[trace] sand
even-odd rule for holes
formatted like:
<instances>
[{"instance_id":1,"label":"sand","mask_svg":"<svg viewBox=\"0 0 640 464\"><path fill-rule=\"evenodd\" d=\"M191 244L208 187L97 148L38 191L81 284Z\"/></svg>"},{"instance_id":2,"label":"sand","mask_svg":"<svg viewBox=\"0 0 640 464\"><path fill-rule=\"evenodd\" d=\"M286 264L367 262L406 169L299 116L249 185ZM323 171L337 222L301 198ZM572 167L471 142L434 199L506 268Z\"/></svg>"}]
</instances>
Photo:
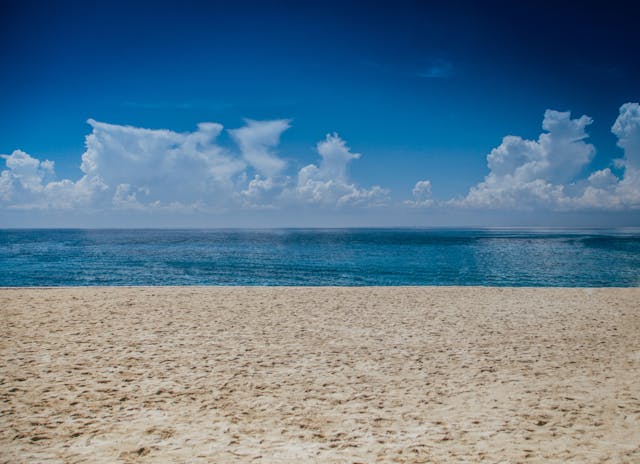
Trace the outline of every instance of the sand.
<instances>
[{"instance_id":1,"label":"sand","mask_svg":"<svg viewBox=\"0 0 640 464\"><path fill-rule=\"evenodd\" d=\"M223 288L124 288L0 289L0 463L199 462L458 462L515 463L523 462L640 463L640 289L539 289L428 287L410 288Z\"/></svg>"}]
</instances>

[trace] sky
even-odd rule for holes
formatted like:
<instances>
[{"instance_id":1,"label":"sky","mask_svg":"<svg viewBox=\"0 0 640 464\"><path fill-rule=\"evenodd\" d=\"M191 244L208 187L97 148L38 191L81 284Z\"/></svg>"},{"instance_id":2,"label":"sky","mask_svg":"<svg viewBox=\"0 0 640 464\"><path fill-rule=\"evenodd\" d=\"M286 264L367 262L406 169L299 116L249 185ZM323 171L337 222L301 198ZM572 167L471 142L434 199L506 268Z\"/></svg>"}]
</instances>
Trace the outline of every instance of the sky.
<instances>
[{"instance_id":1,"label":"sky","mask_svg":"<svg viewBox=\"0 0 640 464\"><path fill-rule=\"evenodd\" d=\"M1 0L0 15L0 227L262 227L439 226L640 227L640 42L637 38L640 6L631 1L586 2L428 1L350 2L205 2L183 1L39 2Z\"/></svg>"}]
</instances>

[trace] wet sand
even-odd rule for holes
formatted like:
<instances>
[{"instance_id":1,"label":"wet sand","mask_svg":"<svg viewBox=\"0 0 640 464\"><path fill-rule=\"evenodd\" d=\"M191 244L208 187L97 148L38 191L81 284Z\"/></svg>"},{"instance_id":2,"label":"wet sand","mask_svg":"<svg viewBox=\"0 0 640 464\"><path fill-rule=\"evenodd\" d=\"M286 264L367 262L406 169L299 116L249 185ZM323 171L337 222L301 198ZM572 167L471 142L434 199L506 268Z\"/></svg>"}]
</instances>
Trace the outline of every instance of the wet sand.
<instances>
[{"instance_id":1,"label":"wet sand","mask_svg":"<svg viewBox=\"0 0 640 464\"><path fill-rule=\"evenodd\" d=\"M433 287L407 288L255 288L149 287L127 288L0 289L0 463L185 462L337 462L640 463L640 289L538 289Z\"/></svg>"}]
</instances>

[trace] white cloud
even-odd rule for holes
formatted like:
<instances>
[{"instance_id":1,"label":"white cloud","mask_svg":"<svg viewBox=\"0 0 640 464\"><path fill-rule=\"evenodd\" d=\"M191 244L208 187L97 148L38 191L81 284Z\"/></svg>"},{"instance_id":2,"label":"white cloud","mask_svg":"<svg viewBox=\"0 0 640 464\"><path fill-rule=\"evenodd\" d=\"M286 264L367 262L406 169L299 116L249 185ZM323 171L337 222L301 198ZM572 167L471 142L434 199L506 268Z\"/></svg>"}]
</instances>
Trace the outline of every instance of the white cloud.
<instances>
[{"instance_id":1,"label":"white cloud","mask_svg":"<svg viewBox=\"0 0 640 464\"><path fill-rule=\"evenodd\" d=\"M417 182L412 190L412 193L416 199L421 200L428 199L431 195L431 182L428 180L422 180Z\"/></svg>"},{"instance_id":2,"label":"white cloud","mask_svg":"<svg viewBox=\"0 0 640 464\"><path fill-rule=\"evenodd\" d=\"M316 203L329 206L379 204L388 192L377 186L370 189L360 188L348 179L347 163L361 156L350 151L343 140L335 135L317 145L322 162L302 168L294 179L283 174L285 164L275 153L281 133L290 126L287 120L265 121L247 121L247 126L230 131L239 148L235 150L221 146L215 141L224 128L218 123L200 123L194 132L180 133L165 129L157 130L103 123L89 119L92 131L86 138L86 150L82 156L81 168L83 175L77 182L69 179L55 180L54 162L39 160L19 150L3 157L8 168L0 173L0 206L15 209L149 210L216 212L241 208L274 209L301 202ZM250 178L251 168L258 172Z\"/></svg>"},{"instance_id":3,"label":"white cloud","mask_svg":"<svg viewBox=\"0 0 640 464\"><path fill-rule=\"evenodd\" d=\"M81 169L90 178L100 178L109 188L109 193L116 207L162 207L179 204L187 208L200 208L203 203L210 206L220 205L224 197L234 189L234 177L245 169L245 163L218 145L215 140L222 130L222 125L215 123L199 123L195 132L179 133L168 130L156 130L109 124L88 120L94 131L86 137L86 151L82 157Z\"/></svg>"},{"instance_id":4,"label":"white cloud","mask_svg":"<svg viewBox=\"0 0 640 464\"><path fill-rule=\"evenodd\" d=\"M309 203L334 206L353 205L381 205L387 203L389 191L378 186L367 189L361 188L349 180L347 170L350 161L360 158L361 154L351 152L345 141L335 134L327 134L325 139L317 144L317 150L321 158L319 165L311 164L304 167L298 172L297 183L294 188L288 190L284 195L288 198Z\"/></svg>"},{"instance_id":5,"label":"white cloud","mask_svg":"<svg viewBox=\"0 0 640 464\"><path fill-rule=\"evenodd\" d=\"M236 196L242 206L255 209L273 209L277 207L283 189L290 181L289 177L281 178L263 177L259 175L255 175L253 179L249 181L247 186L239 192Z\"/></svg>"},{"instance_id":6,"label":"white cloud","mask_svg":"<svg viewBox=\"0 0 640 464\"><path fill-rule=\"evenodd\" d=\"M344 140L339 137L337 133L327 134L324 141L318 142L317 146L317 150L321 157L320 165L317 173L322 177L345 181L347 177L347 166L351 160L359 159L362 156L358 153L352 153Z\"/></svg>"},{"instance_id":7,"label":"white cloud","mask_svg":"<svg viewBox=\"0 0 640 464\"><path fill-rule=\"evenodd\" d=\"M15 209L37 209L54 208L69 209L91 201L95 193L104 190L105 186L99 178L89 179L85 176L75 183L69 180L54 181L54 163L48 160L41 161L20 150L16 150L10 155L2 155L8 168L0 173L0 202L10 208Z\"/></svg>"},{"instance_id":8,"label":"white cloud","mask_svg":"<svg viewBox=\"0 0 640 464\"><path fill-rule=\"evenodd\" d=\"M71 209L79 207L90 207L96 204L103 199L108 187L99 176L87 176L85 175L75 182L67 179L47 183L44 188L47 200L47 207L58 209Z\"/></svg>"},{"instance_id":9,"label":"white cloud","mask_svg":"<svg viewBox=\"0 0 640 464\"><path fill-rule=\"evenodd\" d=\"M273 152L273 148L279 144L281 134L290 127L290 121L285 119L265 121L256 121L247 119L244 127L228 131L240 148L243 158L262 175L269 177L277 175L286 167L286 163Z\"/></svg>"},{"instance_id":10,"label":"white cloud","mask_svg":"<svg viewBox=\"0 0 640 464\"><path fill-rule=\"evenodd\" d=\"M466 197L449 201L449 205L477 208L502 209L532 209L545 208L556 210L613 209L640 207L640 106L636 103L627 103L620 108L620 114L611 130L619 139L618 144L625 152L624 158L612 160L615 168L625 170L623 178L619 179L609 168L596 171L581 180L577 177L590 162L595 154L595 148L584 140L588 137L586 127L593 122L590 117L584 116L572 120L569 112L546 111L542 126L547 132L540 135L537 141L525 140L517 136L505 136L501 145L491 151L487 158L489 173L482 182L470 188Z\"/></svg>"},{"instance_id":11,"label":"white cloud","mask_svg":"<svg viewBox=\"0 0 640 464\"><path fill-rule=\"evenodd\" d=\"M640 104L636 103L625 103L620 107L619 115L611 129L614 134L618 137L618 145L624 150L625 156L625 164L627 168L640 169Z\"/></svg>"},{"instance_id":12,"label":"white cloud","mask_svg":"<svg viewBox=\"0 0 640 464\"><path fill-rule=\"evenodd\" d=\"M0 192L5 199L10 199L15 192L25 194L31 194L43 191L43 182L46 177L54 173L54 163L48 160L41 161L20 150L16 150L10 155L1 155L5 160L6 165L8 169L2 172L2 180L0 184Z\"/></svg>"},{"instance_id":13,"label":"white cloud","mask_svg":"<svg viewBox=\"0 0 640 464\"><path fill-rule=\"evenodd\" d=\"M481 183L471 188L467 196L453 203L461 206L487 208L530 208L538 206L551 206L561 204L565 195L563 183L573 179L591 160L595 153L595 148L584 141L588 136L585 129L593 121L585 115L577 119L571 119L571 113L546 110L542 126L547 132L540 135L538 140L527 140L511 135L504 137L501 145L491 151L487 157L487 162L490 172Z\"/></svg>"},{"instance_id":14,"label":"white cloud","mask_svg":"<svg viewBox=\"0 0 640 464\"><path fill-rule=\"evenodd\" d=\"M625 207L630 207L635 208L640 207L640 104L636 103L625 103L620 108L619 115L611 129L614 134L618 137L618 146L624 150L624 157L623 162L625 170L623 177L615 187L615 194L621 204Z\"/></svg>"},{"instance_id":15,"label":"white cloud","mask_svg":"<svg viewBox=\"0 0 640 464\"><path fill-rule=\"evenodd\" d=\"M236 146L221 145L217 140L224 127L216 123L200 123L193 132L179 132L110 124L89 120L92 131L86 138L86 150L82 156L81 176L78 180L56 178L53 162L36 158L20 150L2 156L7 167L0 174L0 209L40 210L115 211L120 210L186 212L217 212L247 209L288 209L293 212L304 205L327 209L390 205L390 192L380 186L362 187L349 177L349 163L360 158L338 134L329 134L316 145L319 161L303 167L296 172L287 171L287 165L277 152L281 134L290 127L289 119L270 121L247 120L244 127L228 131ZM593 122L586 116L572 119L570 113L546 110L542 124L543 132L535 141L509 135L487 155L488 172L483 181L471 187L465 197L443 201L433 200L431 180L423 179L413 185L412 198L401 203L411 208L439 206L475 209L530 210L640 210L640 104L628 103L621 106L619 115L611 129L624 153L624 157L613 160L611 167L585 173L596 149L587 141L587 127Z\"/></svg>"},{"instance_id":16,"label":"white cloud","mask_svg":"<svg viewBox=\"0 0 640 464\"><path fill-rule=\"evenodd\" d=\"M413 200L408 200L404 202L406 205L414 207L426 207L434 205L434 200L431 198L432 194L431 190L432 186L430 180L421 180L416 183L412 190Z\"/></svg>"},{"instance_id":17,"label":"white cloud","mask_svg":"<svg viewBox=\"0 0 640 464\"><path fill-rule=\"evenodd\" d=\"M343 140L335 133L326 135L325 140L318 142L316 148L320 158L318 165L310 164L300 169L294 178L280 175L255 175L245 188L236 195L242 205L250 208L269 209L287 207L295 207L300 204L311 204L328 207L359 206L376 206L384 204L388 201L389 191L378 186L374 186L368 189L360 187L348 178L348 163L361 157L360 153L353 153Z\"/></svg>"},{"instance_id":18,"label":"white cloud","mask_svg":"<svg viewBox=\"0 0 640 464\"><path fill-rule=\"evenodd\" d=\"M612 160L614 167L625 170L621 179L615 176L609 168L597 171L591 174L588 179L588 185L579 197L569 199L571 204L579 208L596 208L617 210L622 209L635 209L640 208L640 105L636 103L625 103L620 108L619 115L611 129L618 138L618 146L624 150L624 158Z\"/></svg>"},{"instance_id":19,"label":"white cloud","mask_svg":"<svg viewBox=\"0 0 640 464\"><path fill-rule=\"evenodd\" d=\"M615 186L619 179L613 174L609 168L604 169L593 172L588 178L589 185L596 188L608 189Z\"/></svg>"},{"instance_id":20,"label":"white cloud","mask_svg":"<svg viewBox=\"0 0 640 464\"><path fill-rule=\"evenodd\" d=\"M491 177L510 180L520 183L525 183L540 179L553 183L560 183L573 179L578 172L591 161L595 153L594 146L583 141L588 136L585 127L593 122L589 117L583 116L578 119L571 119L570 112L559 112L551 110L546 110L542 126L548 133L542 133L537 141L525 140L517 136L505 136L501 145L491 151L487 158Z\"/></svg>"},{"instance_id":21,"label":"white cloud","mask_svg":"<svg viewBox=\"0 0 640 464\"><path fill-rule=\"evenodd\" d=\"M84 174L77 182L67 179L53 180L53 164L48 161L41 162L27 154L19 151L5 157L8 170L2 171L0 187L3 200L12 208L68 208L82 207L93 209L189 208L196 209L221 207L235 188L234 178L245 169L246 163L219 146L215 140L222 130L222 126L215 123L200 123L195 132L179 133L168 130L156 130L103 123L89 119L92 131L86 138L86 150L82 157L81 169Z\"/></svg>"}]
</instances>

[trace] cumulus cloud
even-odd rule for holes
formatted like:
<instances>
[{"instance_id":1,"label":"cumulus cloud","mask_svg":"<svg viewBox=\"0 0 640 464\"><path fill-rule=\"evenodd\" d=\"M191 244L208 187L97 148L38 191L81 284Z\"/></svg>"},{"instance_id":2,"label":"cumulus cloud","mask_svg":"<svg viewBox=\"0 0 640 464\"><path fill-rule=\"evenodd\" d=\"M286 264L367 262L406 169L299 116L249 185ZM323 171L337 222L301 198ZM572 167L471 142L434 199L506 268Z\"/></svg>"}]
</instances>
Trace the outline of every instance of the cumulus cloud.
<instances>
[{"instance_id":1,"label":"cumulus cloud","mask_svg":"<svg viewBox=\"0 0 640 464\"><path fill-rule=\"evenodd\" d=\"M620 107L619 114L611 129L612 133L618 137L618 146L624 150L624 157L620 159L614 159L613 164L615 168L624 170L622 177L618 178L609 168L593 172L587 179L587 185L581 195L574 198L569 198L568 202L578 208L629 209L635 209L640 208L640 105L636 103L627 103Z\"/></svg>"},{"instance_id":2,"label":"cumulus cloud","mask_svg":"<svg viewBox=\"0 0 640 464\"><path fill-rule=\"evenodd\" d=\"M290 127L290 121L285 119L265 121L258 121L247 119L244 127L237 129L229 130L229 132L240 148L243 158L254 168L261 174L268 177L272 177L278 174L284 169L286 165L285 161L281 159L274 153L273 148L279 144L281 134Z\"/></svg>"},{"instance_id":3,"label":"cumulus cloud","mask_svg":"<svg viewBox=\"0 0 640 464\"><path fill-rule=\"evenodd\" d=\"M591 174L588 178L588 182L590 186L597 188L601 188L608 189L616 185L619 179L611 172L610 167L605 169L596 171Z\"/></svg>"},{"instance_id":4,"label":"cumulus cloud","mask_svg":"<svg viewBox=\"0 0 640 464\"><path fill-rule=\"evenodd\" d=\"M431 184L430 180L421 180L416 183L412 190L413 200L406 200L404 203L407 205L414 207L423 207L430 206L434 205L434 200L432 199Z\"/></svg>"},{"instance_id":5,"label":"cumulus cloud","mask_svg":"<svg viewBox=\"0 0 640 464\"><path fill-rule=\"evenodd\" d=\"M114 208L118 209L163 208L198 208L220 205L235 187L234 180L246 167L246 163L218 145L216 139L223 127L215 123L201 123L194 132L180 133L169 130L158 130L103 123L89 119L92 131L85 139L86 150L82 156L81 169L84 175L78 181L46 179L53 176L53 164L47 161L42 162L18 150L6 158L8 169L2 172L2 194L6 204L15 208L72 208L82 206L95 209Z\"/></svg>"},{"instance_id":6,"label":"cumulus cloud","mask_svg":"<svg viewBox=\"0 0 640 464\"><path fill-rule=\"evenodd\" d=\"M431 182L428 180L422 180L417 182L412 190L412 193L415 198L419 200L423 200L431 196Z\"/></svg>"},{"instance_id":7,"label":"cumulus cloud","mask_svg":"<svg viewBox=\"0 0 640 464\"><path fill-rule=\"evenodd\" d=\"M47 160L41 161L20 150L16 150L10 155L2 155L8 168L0 173L0 202L9 208L20 209L70 208L85 204L91 201L97 192L103 191L106 187L100 178L89 178L85 176L75 182L66 179L59 181L54 181L54 162Z\"/></svg>"},{"instance_id":8,"label":"cumulus cloud","mask_svg":"<svg viewBox=\"0 0 640 464\"><path fill-rule=\"evenodd\" d=\"M618 137L618 146L624 150L625 158L625 165L627 168L640 169L640 104L636 103L625 103L620 108L619 115L611 129L614 134Z\"/></svg>"},{"instance_id":9,"label":"cumulus cloud","mask_svg":"<svg viewBox=\"0 0 640 464\"><path fill-rule=\"evenodd\" d=\"M238 149L223 147L216 141L224 127L216 123L200 123L195 131L182 133L164 129L148 129L100 122L90 119L91 133L87 135L81 165L82 177L75 181L68 179L56 180L53 161L41 161L20 150L3 156L7 169L0 173L0 206L13 209L82 208L86 210L124 210L219 211L235 208L277 208L289 205L293 202L316 203L333 206L378 203L387 192L379 187L361 189L348 179L346 163L360 156L349 150L344 141L335 135L317 145L321 160L318 166L310 165L302 169L292 178L282 173L286 165L276 152L281 133L289 127L289 120L261 121L246 120L246 126L229 131Z\"/></svg>"},{"instance_id":10,"label":"cumulus cloud","mask_svg":"<svg viewBox=\"0 0 640 464\"><path fill-rule=\"evenodd\" d=\"M620 108L618 117L613 125L611 130L618 138L618 146L624 150L624 158L620 164L624 166L624 175L617 183L612 180L608 183L606 187L601 187L605 194L609 194L615 204L625 207L640 207L640 104L636 103L625 103Z\"/></svg>"},{"instance_id":11,"label":"cumulus cloud","mask_svg":"<svg viewBox=\"0 0 640 464\"><path fill-rule=\"evenodd\" d=\"M253 179L248 182L247 186L235 195L240 204L245 207L253 209L274 209L278 207L282 194L283 189L290 183L290 178L286 177L272 178L274 177L264 177L260 175L255 175Z\"/></svg>"},{"instance_id":12,"label":"cumulus cloud","mask_svg":"<svg viewBox=\"0 0 640 464\"><path fill-rule=\"evenodd\" d=\"M0 209L61 209L83 211L183 211L215 212L243 209L278 209L303 207L340 208L391 205L390 191L379 186L362 187L349 177L349 165L361 157L337 133L329 134L315 146L319 160L294 172L278 154L280 137L290 126L289 120L258 121L246 120L245 126L230 130L231 143L221 144L218 140L224 126L212 122L200 123L193 132L183 132L110 124L89 119L91 131L86 137L86 148L81 160L81 175L77 180L56 178L54 162L39 159L20 150L1 156L7 167L0 172ZM481 209L614 210L640 209L640 104L625 103L611 129L624 156L613 160L611 166L589 173L587 169L595 154L595 148L588 140L587 128L593 121L587 116L572 118L570 112L546 110L542 123L542 133L533 141L509 134L487 156L488 174L463 197L442 201L433 199L431 180L419 180L412 188L412 198L401 203L411 208L439 206Z\"/></svg>"},{"instance_id":13,"label":"cumulus cloud","mask_svg":"<svg viewBox=\"0 0 640 464\"><path fill-rule=\"evenodd\" d=\"M464 198L451 200L447 204L465 207L502 209L532 209L544 207L555 210L584 209L608 209L635 208L640 206L640 173L638 169L640 162L640 106L636 103L626 103L620 109L620 113L611 130L618 138L618 145L624 150L625 158L613 160L613 167L624 170L624 176L620 179L608 168L593 172L585 179L577 178L595 155L595 148L584 140L588 137L586 129L593 121L587 115L573 120L570 113L546 110L542 126L546 132L541 134L537 140L526 140L516 136L505 136L501 145L491 151L487 157L489 173L482 182L472 187Z\"/></svg>"},{"instance_id":14,"label":"cumulus cloud","mask_svg":"<svg viewBox=\"0 0 640 464\"><path fill-rule=\"evenodd\" d=\"M315 204L340 206L352 204L383 205L388 199L389 191L378 186L374 186L369 189L361 188L349 180L347 171L350 161L360 158L361 154L352 152L344 140L335 134L327 134L325 139L317 144L317 151L321 158L319 165L311 164L304 167L298 172L296 186L288 190L285 195L296 200Z\"/></svg>"},{"instance_id":15,"label":"cumulus cloud","mask_svg":"<svg viewBox=\"0 0 640 464\"><path fill-rule=\"evenodd\" d=\"M48 160L41 161L20 150L16 150L9 155L1 155L5 160L7 170L3 171L0 176L0 194L2 199L6 201L11 200L15 195L30 196L42 192L43 188L43 182L46 176L53 174L54 167L54 163Z\"/></svg>"},{"instance_id":16,"label":"cumulus cloud","mask_svg":"<svg viewBox=\"0 0 640 464\"><path fill-rule=\"evenodd\" d=\"M529 208L542 205L559 205L565 196L564 183L572 180L591 160L595 154L595 148L584 140L588 137L586 127L593 122L587 115L573 120L570 112L562 112L546 110L542 126L547 132L541 134L537 140L526 140L518 136L507 135L498 147L492 150L487 157L489 173L482 182L471 188L467 196L453 202L461 206L489 208Z\"/></svg>"},{"instance_id":17,"label":"cumulus cloud","mask_svg":"<svg viewBox=\"0 0 640 464\"><path fill-rule=\"evenodd\" d=\"M220 204L223 197L234 189L234 177L245 169L246 163L229 153L215 142L223 127L216 123L199 123L195 132L180 133L169 130L148 129L110 124L89 120L93 130L86 138L86 150L82 157L81 169L89 179L100 178L108 187L108 193L116 207L165 207L181 205L182 207L199 208L204 204L211 206Z\"/></svg>"}]
</instances>

